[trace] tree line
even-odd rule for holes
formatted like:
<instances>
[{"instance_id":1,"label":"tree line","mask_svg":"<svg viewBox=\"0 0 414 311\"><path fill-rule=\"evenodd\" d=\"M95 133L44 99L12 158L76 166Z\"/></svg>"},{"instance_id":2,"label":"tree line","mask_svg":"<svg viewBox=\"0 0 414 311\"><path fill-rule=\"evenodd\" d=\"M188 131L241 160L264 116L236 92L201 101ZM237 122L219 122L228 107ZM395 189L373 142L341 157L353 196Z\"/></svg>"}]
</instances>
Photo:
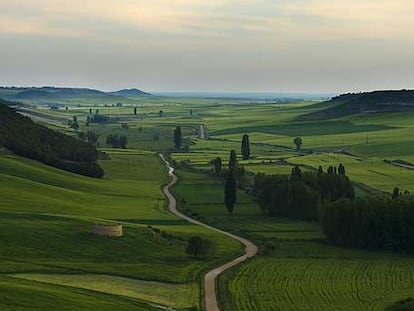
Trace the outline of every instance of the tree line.
<instances>
[{"instance_id":1,"label":"tree line","mask_svg":"<svg viewBox=\"0 0 414 311\"><path fill-rule=\"evenodd\" d=\"M0 103L0 145L5 147L18 155L39 161L51 166L79 174L94 177L102 177L104 173L103 169L97 164L98 156L98 151L92 144L79 140L59 132L54 131L46 127L33 122L30 118L21 115L5 105Z\"/></svg>"},{"instance_id":2,"label":"tree line","mask_svg":"<svg viewBox=\"0 0 414 311\"><path fill-rule=\"evenodd\" d=\"M321 205L326 202L338 200L342 198L354 199L355 193L351 181L347 176L339 174L320 172L302 172L298 166L294 166L290 175L274 175L256 174L253 183L254 194L259 205L265 214L275 217L282 217L309 220L318 220Z\"/></svg>"},{"instance_id":3,"label":"tree line","mask_svg":"<svg viewBox=\"0 0 414 311\"><path fill-rule=\"evenodd\" d=\"M410 252L414 251L414 197L409 195L396 197L394 199L386 197L375 197L359 198L355 200L344 199L324 205L322 209L322 213L321 222L323 231L330 242L337 245L346 246L359 247L374 250L392 250L400 252Z\"/></svg>"}]
</instances>

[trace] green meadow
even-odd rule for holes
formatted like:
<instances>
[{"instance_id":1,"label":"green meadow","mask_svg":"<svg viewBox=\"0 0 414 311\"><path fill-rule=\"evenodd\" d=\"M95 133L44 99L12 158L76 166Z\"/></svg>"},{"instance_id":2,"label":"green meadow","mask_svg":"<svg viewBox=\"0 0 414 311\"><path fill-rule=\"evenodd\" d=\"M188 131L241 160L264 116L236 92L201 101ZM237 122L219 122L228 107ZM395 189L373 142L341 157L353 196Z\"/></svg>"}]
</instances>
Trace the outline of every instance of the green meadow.
<instances>
[{"instance_id":1,"label":"green meadow","mask_svg":"<svg viewBox=\"0 0 414 311\"><path fill-rule=\"evenodd\" d=\"M157 155L145 152L109 152L110 159L101 163L107 174L102 181L57 170L36 162L11 155L0 155L1 220L0 224L1 259L0 272L5 276L3 284L17 287L24 283L24 289L40 291L44 288L44 295L48 295L51 286L38 287L36 282L59 285L59 292L76 293L72 288L81 288L84 295L100 292L111 295L111 299L125 302L125 311L137 299L157 304L185 308L199 306L199 279L203 271L223 260L239 254L242 248L230 239L182 221L166 212L160 186L167 181L165 168ZM191 260L185 253L185 240L192 235L202 235L218 244L215 257L204 261ZM125 235L118 239L106 239L91 234L96 223L123 223ZM137 303L145 310L145 304Z\"/></svg>"},{"instance_id":2,"label":"green meadow","mask_svg":"<svg viewBox=\"0 0 414 311\"><path fill-rule=\"evenodd\" d=\"M50 110L41 100L25 101L34 106L25 112L37 121L72 135L78 134L68 127L68 121L77 115L81 131L93 131L99 134L99 148L108 153L110 159L99 161L105 171L105 178L97 180L68 173L0 151L0 239L2 247L0 251L0 309L30 309L32 300L26 297L38 295L37 309L48 309L51 297L55 297L56 305L86 310L92 306L110 310L115 304L119 310L153 310L156 305L171 306L177 309L202 308L201 278L208 269L240 254L242 247L231 239L187 223L167 213L160 187L167 182L167 172L157 153L168 152L178 169L179 183L175 190L181 210L203 221L251 239L262 249L259 256L223 274L218 281L221 310L382 310L391 303L413 295L414 277L414 260L408 256L335 247L327 245L317 223L271 218L264 215L251 195L239 191L234 215L228 216L223 203L223 185L221 180L211 176L211 160L219 156L226 165L231 148L240 153L241 136L246 133L250 135L251 159L238 161L251 173L288 174L295 165L300 165L304 171L344 163L348 175L357 187L357 195L388 194L397 186L402 190L414 191L414 170L394 166L390 161L414 162L413 113L391 113L367 114L322 121L301 121L300 116L324 107L316 102L259 102L254 100L153 97L127 98L121 107L111 107L116 101L110 98L84 98L56 101L69 109ZM213 257L200 261L189 258L184 251L187 239L193 235L200 235L215 242L217 250ZM121 239L107 239L90 235L95 223L123 223L125 234ZM105 142L106 136L114 133L128 136L128 150L111 149ZM173 148L172 132L176 126L182 126L185 149L177 153ZM84 124L90 108L111 118L106 124ZM210 140L196 138L200 123L206 125ZM302 150L297 151L292 141L297 135L303 138ZM275 249L265 252L268 242L276 245ZM138 112L133 114L136 105Z\"/></svg>"}]
</instances>

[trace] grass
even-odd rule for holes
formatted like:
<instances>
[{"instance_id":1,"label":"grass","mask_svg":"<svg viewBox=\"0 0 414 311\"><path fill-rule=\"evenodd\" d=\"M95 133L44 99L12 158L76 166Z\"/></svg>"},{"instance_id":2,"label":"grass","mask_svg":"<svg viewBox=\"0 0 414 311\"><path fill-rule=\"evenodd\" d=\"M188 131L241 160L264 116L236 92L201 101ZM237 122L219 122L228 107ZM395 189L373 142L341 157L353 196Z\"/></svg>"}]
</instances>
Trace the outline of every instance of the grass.
<instances>
[{"instance_id":1,"label":"grass","mask_svg":"<svg viewBox=\"0 0 414 311\"><path fill-rule=\"evenodd\" d=\"M68 106L68 110L51 111L39 102L35 113L39 120L75 136L66 124L76 114L83 131L92 130L100 135L100 147L110 153L111 161L100 161L106 172L105 180L95 180L59 171L4 153L0 156L0 191L9 195L0 197L0 228L2 284L10 286L21 284L47 291L56 290L59 298L81 290L86 296L97 295L110 306L112 299L141 299L163 304L169 301L177 308L198 306L200 275L212 265L222 262L240 252L240 246L231 240L183 222L166 212L160 187L166 180L166 172L154 151L173 151L172 131L177 125L181 126L189 152L175 152L170 156L178 164L185 162L191 169L178 169L180 181L175 190L182 209L196 218L252 239L263 248L270 240L278 246L275 251L251 260L242 266L227 272L219 278L220 298L224 310L380 310L391 303L411 296L414 279L412 258L391 254L333 247L325 244L317 223L271 218L264 215L251 196L238 191L238 203L233 216L228 215L223 203L223 184L218 180L208 175L213 157L221 156L225 167L231 148L240 153L241 136L249 133L252 159L238 161L250 172L289 174L292 165L298 164L307 169L344 163L351 179L358 183L357 195L367 195L378 191L391 192L394 186L414 191L414 171L393 166L383 160L402 160L414 163L413 122L414 113L383 113L352 116L320 122L299 121L301 115L324 108L311 102L283 103L256 102L251 100L150 97L124 100L124 107L111 107L113 100L89 97L58 101ZM185 239L194 234L201 235L215 241L219 247L215 257L201 262L190 260L184 253ZM122 222L126 235L120 240L102 240L89 234L95 222ZM104 142L109 133L121 133L128 136L128 150L112 150ZM90 108L111 117L111 124L87 126L83 123ZM196 130L200 124L206 124L211 140L196 139ZM293 143L295 135L303 138L303 151L297 152ZM167 232L167 238L150 230L148 224ZM133 115L131 105L138 107L138 116ZM121 129L121 123L127 123L130 129ZM158 117L158 110L164 110L164 117ZM154 135L160 133L160 141L154 141ZM10 278L10 274L27 279Z\"/></svg>"},{"instance_id":2,"label":"grass","mask_svg":"<svg viewBox=\"0 0 414 311\"><path fill-rule=\"evenodd\" d=\"M92 311L97 309L102 310L127 310L150 311L159 310L159 309L135 299L131 299L74 288L45 284L33 281L23 280L0 276L0 309L6 311L23 310L68 310L79 310Z\"/></svg>"},{"instance_id":3,"label":"grass","mask_svg":"<svg viewBox=\"0 0 414 311\"><path fill-rule=\"evenodd\" d=\"M198 281L203 271L227 258L235 256L240 253L241 246L231 239L183 221L165 211L160 186L166 182L166 171L158 156L146 152L127 151L110 153L111 160L101 161L108 175L102 180L89 178L61 171L36 162L11 155L0 155L0 191L7 194L0 197L0 241L2 248L0 255L0 273L4 274L34 273L46 277L50 274L103 274L113 276L121 276L133 279L157 281L160 292L164 287L165 295L143 295L138 297L155 303L164 304L170 298L168 305L182 307L182 303L177 301L177 291L186 292L187 297L193 297L188 302L187 307L198 306L199 298ZM186 239L193 235L200 235L217 243L217 251L214 257L201 261L192 260L185 253ZM124 227L124 237L117 239L107 239L91 235L95 222L121 222ZM139 283L141 288L151 283ZM124 290L128 291L129 286L126 281ZM153 228L158 228L160 232L152 230L149 225ZM62 277L62 285L67 285ZM122 288L122 284L117 284L118 288ZM146 293L152 290L150 285ZM175 286L178 290L170 290Z\"/></svg>"},{"instance_id":4,"label":"grass","mask_svg":"<svg viewBox=\"0 0 414 311\"><path fill-rule=\"evenodd\" d=\"M87 274L35 274L15 274L11 276L16 278L35 281L45 283L85 289L110 294L148 301L156 301L163 305L170 305L181 308L189 308L198 304L199 287L196 282L192 283L179 284L145 281L119 277L103 275Z\"/></svg>"}]
</instances>

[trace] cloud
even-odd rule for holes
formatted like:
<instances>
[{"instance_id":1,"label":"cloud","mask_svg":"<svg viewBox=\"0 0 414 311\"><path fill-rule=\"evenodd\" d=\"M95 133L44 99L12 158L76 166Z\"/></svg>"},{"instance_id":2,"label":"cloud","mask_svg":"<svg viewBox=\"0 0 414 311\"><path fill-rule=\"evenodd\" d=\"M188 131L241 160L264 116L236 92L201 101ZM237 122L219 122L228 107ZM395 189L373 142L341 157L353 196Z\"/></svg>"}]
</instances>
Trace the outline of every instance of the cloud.
<instances>
[{"instance_id":1,"label":"cloud","mask_svg":"<svg viewBox=\"0 0 414 311\"><path fill-rule=\"evenodd\" d=\"M381 38L411 38L413 25L414 3L409 0L341 0L337 1L325 0L260 0L218 1L178 0L168 1L154 0L150 1L136 0L71 0L52 1L48 0L0 0L0 5L5 9L0 12L1 24L0 33L29 33L46 35L81 36L89 35L96 38L107 37L107 33L114 33L114 37L123 36L123 31L128 34L151 35L161 34L208 37L220 37L247 36L251 33L274 40L310 40L319 38L324 39Z\"/></svg>"}]
</instances>

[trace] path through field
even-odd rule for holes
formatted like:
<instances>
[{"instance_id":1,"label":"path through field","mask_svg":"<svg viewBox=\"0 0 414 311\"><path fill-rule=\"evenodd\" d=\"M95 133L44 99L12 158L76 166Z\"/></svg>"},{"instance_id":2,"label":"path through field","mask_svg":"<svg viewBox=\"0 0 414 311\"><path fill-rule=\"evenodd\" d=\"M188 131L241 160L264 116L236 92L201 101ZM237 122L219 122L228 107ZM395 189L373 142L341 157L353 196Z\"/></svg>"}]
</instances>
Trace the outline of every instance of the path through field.
<instances>
[{"instance_id":1,"label":"path through field","mask_svg":"<svg viewBox=\"0 0 414 311\"><path fill-rule=\"evenodd\" d=\"M255 244L248 240L225 231L216 228L198 221L187 216L178 211L176 205L176 199L171 193L169 189L177 182L178 178L174 173L174 169L161 153L160 156L167 166L169 171L169 174L172 178L169 184L164 187L163 191L169 202L168 207L169 211L177 216L190 222L226 235L240 242L245 245L245 254L210 271L205 276L204 282L205 296L205 305L206 311L218 311L220 310L218 306L215 288L216 277L223 272L228 269L243 262L244 261L256 255L258 248Z\"/></svg>"}]
</instances>

